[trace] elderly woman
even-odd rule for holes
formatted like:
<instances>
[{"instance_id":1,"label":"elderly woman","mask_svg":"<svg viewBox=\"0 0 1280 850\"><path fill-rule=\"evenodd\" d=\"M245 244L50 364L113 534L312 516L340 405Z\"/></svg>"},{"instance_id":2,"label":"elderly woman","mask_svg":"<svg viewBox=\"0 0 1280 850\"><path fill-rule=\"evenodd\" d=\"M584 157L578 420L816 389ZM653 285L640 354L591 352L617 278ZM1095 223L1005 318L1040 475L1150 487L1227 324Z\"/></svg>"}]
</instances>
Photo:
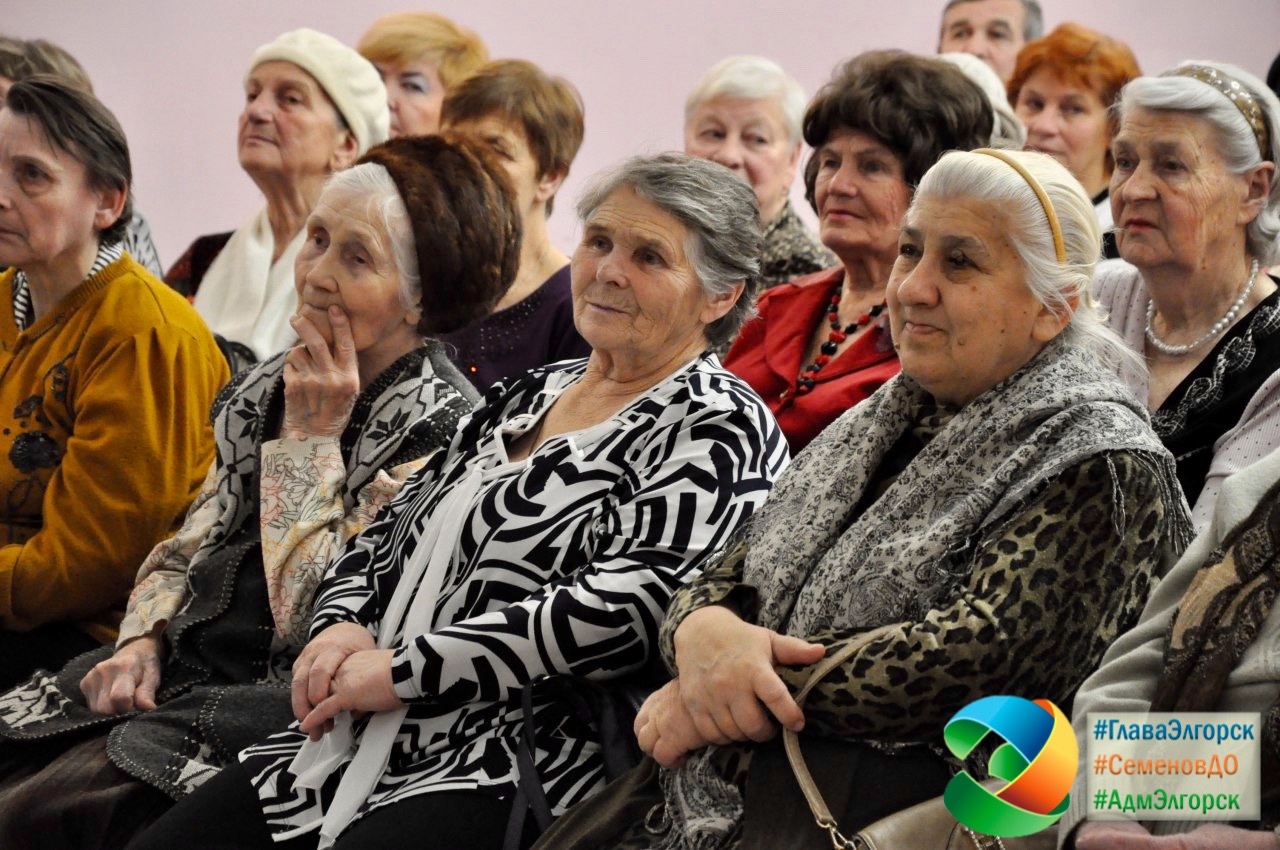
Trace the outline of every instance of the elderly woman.
<instances>
[{"instance_id":1,"label":"elderly woman","mask_svg":"<svg viewBox=\"0 0 1280 850\"><path fill-rule=\"evenodd\" d=\"M577 93L566 79L549 76L531 62L506 59L486 65L450 92L443 105L444 127L475 136L490 146L506 169L515 189L522 217L524 237L517 280L490 315L444 338L456 363L479 390L552 362L585 356L592 350L575 326L568 257L552 244L546 228L555 197L583 140L583 109Z\"/></svg>"},{"instance_id":2,"label":"elderly woman","mask_svg":"<svg viewBox=\"0 0 1280 850\"><path fill-rule=\"evenodd\" d=\"M131 164L126 138L114 116L92 95L56 77L39 74L10 86L0 113L0 267L5 306L0 315L0 489L4 502L0 535L0 687L10 687L40 666L58 667L74 656L114 640L136 566L155 544L174 529L196 493L214 450L206 412L228 373L212 337L191 307L123 252L121 241L131 214Z\"/></svg>"},{"instance_id":3,"label":"elderly woman","mask_svg":"<svg viewBox=\"0 0 1280 850\"><path fill-rule=\"evenodd\" d=\"M327 35L306 28L285 33L253 54L245 82L245 105L239 121L239 162L266 198L266 205L237 231L199 237L165 277L168 283L189 297L214 332L224 339L233 372L279 352L298 339L290 320L297 303L292 281L294 261L305 240L305 224L329 175L351 165L366 149L387 139L388 115L385 90L374 67L359 54Z\"/></svg>"},{"instance_id":4,"label":"elderly woman","mask_svg":"<svg viewBox=\"0 0 1280 850\"><path fill-rule=\"evenodd\" d=\"M1203 529L1224 478L1262 458L1280 445L1280 298L1275 281L1258 270L1276 261L1280 231L1280 183L1274 174L1280 157L1280 101L1255 78L1229 65L1189 62L1159 77L1141 77L1124 88L1119 105L1120 128L1111 148L1117 165L1110 186L1120 255L1132 265L1103 264L1094 287L1114 329L1146 360L1147 369L1124 369L1121 375L1152 412L1153 427L1178 461L1178 475L1198 529Z\"/></svg>"},{"instance_id":5,"label":"elderly woman","mask_svg":"<svg viewBox=\"0 0 1280 850\"><path fill-rule=\"evenodd\" d=\"M746 180L755 192L764 235L760 277L765 289L836 265L836 259L805 226L790 204L790 191L801 155L801 124L806 98L801 85L773 61L757 56L735 56L724 59L711 68L690 93L685 104L684 152L722 164Z\"/></svg>"},{"instance_id":6,"label":"elderly woman","mask_svg":"<svg viewBox=\"0 0 1280 850\"><path fill-rule=\"evenodd\" d=\"M578 205L585 233L573 257L575 319L593 348L589 358L532 371L488 393L449 449L408 482L396 501L332 568L318 595L312 641L294 667L294 709L302 724L259 745L146 833L138 847L205 846L273 847L273 837L291 846L391 847L405 835L429 835L439 848L499 848L511 819L518 838L525 811L515 807L517 742L527 721L535 730L534 764L554 813L598 790L604 769L599 748L569 706L534 692L532 719L522 715L522 692L537 676L567 674L606 680L648 665L669 595L760 505L787 457L781 434L754 392L721 368L709 349L737 330L758 265L759 233L751 190L705 160L672 154L629 161L596 182Z\"/></svg>"},{"instance_id":7,"label":"elderly woman","mask_svg":"<svg viewBox=\"0 0 1280 850\"><path fill-rule=\"evenodd\" d=\"M1092 198L1104 234L1104 257L1118 257L1108 190L1113 168L1110 145L1116 126L1111 109L1123 87L1142 72L1128 45L1075 23L1063 23L1046 36L1027 45L1019 52L1016 67L1008 87L1009 97L1027 129L1027 149L1048 153L1064 164L1081 183Z\"/></svg>"},{"instance_id":8,"label":"elderly woman","mask_svg":"<svg viewBox=\"0 0 1280 850\"><path fill-rule=\"evenodd\" d=\"M894 51L872 51L843 64L809 106L804 119L804 139L815 149L805 169L807 194L819 216L821 239L840 259L840 266L767 291L757 301L758 317L747 325L725 358L725 367L742 377L766 400L795 454L843 412L872 393L899 370L883 312L887 279L897 253L898 228L916 183L941 154L950 149L968 149L987 144L993 122L992 110L983 92L954 67L942 61Z\"/></svg>"},{"instance_id":9,"label":"elderly woman","mask_svg":"<svg viewBox=\"0 0 1280 850\"><path fill-rule=\"evenodd\" d=\"M0 697L0 846L116 848L234 757L238 749L287 724L290 714L288 689L280 686L306 638L315 588L333 553L364 527L428 455L448 445L475 392L428 337L484 314L512 279L519 247L518 216L501 170L478 145L432 137L400 140L371 150L361 164L330 178L307 222L307 239L294 265L299 307L290 323L302 341L241 375L221 398L216 417L218 457L180 533L156 547L142 565L117 648L78 658L56 675L40 674L28 684ZM457 240L455 226L465 229L469 238Z\"/></svg>"},{"instance_id":10,"label":"elderly woman","mask_svg":"<svg viewBox=\"0 0 1280 850\"><path fill-rule=\"evenodd\" d=\"M1280 668L1276 664L1276 648L1280 646L1280 606L1275 605L1280 578L1273 566L1280 552L1276 530L1280 525L1280 452L1274 452L1226 481L1214 506L1213 521L1195 540L1154 591L1137 625L1111 645L1099 670L1083 683L1074 703L1074 720L1081 758L1088 756L1087 716L1089 712L1247 712L1261 714L1259 733L1263 762L1261 823L1236 826L1198 821L1157 821L1146 826L1133 822L1083 822L1090 808L1086 784L1090 771L1082 765L1071 793L1071 805L1059 825L1067 846L1083 850L1157 850L1174 846L1187 850L1275 850L1280 824L1280 773L1273 768L1280 756ZM1182 842L1173 846L1166 836L1179 834Z\"/></svg>"},{"instance_id":11,"label":"elderly woman","mask_svg":"<svg viewBox=\"0 0 1280 850\"><path fill-rule=\"evenodd\" d=\"M36 74L53 74L61 77L70 84L92 94L93 88L86 71L72 55L57 45L43 39L23 40L0 36L0 103L8 88L15 82ZM149 224L138 209L134 207L122 241L123 248L141 265L158 278L165 274L152 238Z\"/></svg>"},{"instance_id":12,"label":"elderly woman","mask_svg":"<svg viewBox=\"0 0 1280 850\"><path fill-rule=\"evenodd\" d=\"M488 50L477 35L439 14L423 10L388 14L376 20L360 39L356 50L376 67L387 90L391 136L432 134L439 131L442 105L446 93L488 61Z\"/></svg>"},{"instance_id":13,"label":"elderly woman","mask_svg":"<svg viewBox=\"0 0 1280 850\"><path fill-rule=\"evenodd\" d=\"M742 535L693 583L677 591L661 630L661 650L677 677L647 701L635 723L641 746L667 769L648 762L546 834L542 847L729 848L750 837L755 846L818 846L830 840L813 822L777 747L764 747L780 723L826 740L840 775L852 779L851 798L837 814L842 832L942 792L952 771L939 754L944 724L958 709L984 694L1019 694L1065 704L1115 636L1135 620L1167 543L1186 543L1189 526L1169 453L1152 433L1144 410L1102 364L1124 352L1093 310L1087 289L1101 238L1088 199L1063 166L1040 154L986 151L949 153L926 174L907 213L887 294L902 373L833 424L796 459ZM791 696L823 656L863 632L889 627L818 686L801 711ZM742 795L749 766L754 784Z\"/></svg>"}]
</instances>

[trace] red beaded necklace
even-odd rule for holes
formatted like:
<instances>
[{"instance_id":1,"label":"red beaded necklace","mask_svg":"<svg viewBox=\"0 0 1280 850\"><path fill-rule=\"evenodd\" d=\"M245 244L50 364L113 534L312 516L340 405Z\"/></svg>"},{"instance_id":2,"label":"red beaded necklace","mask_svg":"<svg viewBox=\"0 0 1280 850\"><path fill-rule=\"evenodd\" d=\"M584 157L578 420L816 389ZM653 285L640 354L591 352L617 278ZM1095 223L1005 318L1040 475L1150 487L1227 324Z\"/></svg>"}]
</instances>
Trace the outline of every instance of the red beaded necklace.
<instances>
[{"instance_id":1,"label":"red beaded necklace","mask_svg":"<svg viewBox=\"0 0 1280 850\"><path fill-rule=\"evenodd\" d=\"M839 322L838 307L841 297L842 287L838 287L830 298L826 316L830 329L827 340L822 343L819 354L815 360L803 369L797 380L795 392L800 395L809 393L815 384L815 377L836 353L840 344L861 328L871 323L885 308L885 303L877 304L854 321L842 328Z\"/></svg>"}]
</instances>

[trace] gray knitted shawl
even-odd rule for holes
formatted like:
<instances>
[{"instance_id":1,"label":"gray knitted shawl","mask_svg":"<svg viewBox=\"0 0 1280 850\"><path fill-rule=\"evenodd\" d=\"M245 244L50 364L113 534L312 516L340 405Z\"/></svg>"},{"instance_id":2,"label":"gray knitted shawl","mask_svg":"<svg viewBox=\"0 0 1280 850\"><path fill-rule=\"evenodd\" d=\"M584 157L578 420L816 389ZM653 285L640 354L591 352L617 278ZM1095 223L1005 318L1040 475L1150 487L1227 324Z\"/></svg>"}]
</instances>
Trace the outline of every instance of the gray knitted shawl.
<instances>
[{"instance_id":1,"label":"gray knitted shawl","mask_svg":"<svg viewBox=\"0 0 1280 850\"><path fill-rule=\"evenodd\" d=\"M1056 476L1096 455L1123 451L1152 459L1167 505L1183 503L1171 456L1151 430L1146 410L1107 368L1058 337L1016 373L961 408L880 496L855 515L883 460L932 399L914 380L902 373L828 427L792 463L748 525L744 583L758 590L757 624L801 637L832 629L864 630L899 621L918 620L952 595L972 568L972 552L998 537ZM673 826L660 847L683 850L725 847L742 819L740 792L719 775L711 746L692 757L682 769L663 772L662 783ZM1176 547L1184 549L1192 534L1185 507L1169 520ZM1118 506L1114 522L1124 521Z\"/></svg>"}]
</instances>

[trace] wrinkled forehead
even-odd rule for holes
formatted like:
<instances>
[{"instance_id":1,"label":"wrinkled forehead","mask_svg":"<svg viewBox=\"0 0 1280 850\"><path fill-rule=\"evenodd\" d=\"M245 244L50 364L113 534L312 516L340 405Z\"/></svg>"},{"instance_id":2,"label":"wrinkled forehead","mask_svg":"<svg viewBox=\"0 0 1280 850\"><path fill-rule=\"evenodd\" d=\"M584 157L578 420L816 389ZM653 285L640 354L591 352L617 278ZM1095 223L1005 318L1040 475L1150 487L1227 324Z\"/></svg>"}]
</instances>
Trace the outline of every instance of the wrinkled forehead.
<instances>
[{"instance_id":1,"label":"wrinkled forehead","mask_svg":"<svg viewBox=\"0 0 1280 850\"><path fill-rule=\"evenodd\" d=\"M1025 13L1021 0L961 0L945 9L941 27L944 33L949 27L959 23L967 23L976 29L995 21L1006 23L1018 38L1022 37Z\"/></svg>"},{"instance_id":2,"label":"wrinkled forehead","mask_svg":"<svg viewBox=\"0 0 1280 850\"><path fill-rule=\"evenodd\" d=\"M378 194L342 186L327 187L321 195L307 222L308 231L321 227L334 238L356 239L371 248L384 250L390 246L391 235L387 230L387 222L381 208L388 200Z\"/></svg>"}]
</instances>

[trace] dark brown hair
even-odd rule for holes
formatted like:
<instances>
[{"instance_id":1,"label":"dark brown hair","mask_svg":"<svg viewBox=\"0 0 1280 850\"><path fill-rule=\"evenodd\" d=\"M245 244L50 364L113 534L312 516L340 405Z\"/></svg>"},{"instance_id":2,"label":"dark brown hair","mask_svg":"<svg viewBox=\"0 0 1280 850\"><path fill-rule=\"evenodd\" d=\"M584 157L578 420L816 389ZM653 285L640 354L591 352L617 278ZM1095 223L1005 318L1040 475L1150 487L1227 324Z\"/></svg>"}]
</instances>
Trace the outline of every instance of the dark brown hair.
<instances>
[{"instance_id":1,"label":"dark brown hair","mask_svg":"<svg viewBox=\"0 0 1280 850\"><path fill-rule=\"evenodd\" d=\"M377 163L388 169L409 214L419 268L422 315L418 330L427 337L457 330L489 314L514 281L519 264L521 237L521 218L505 170L482 143L462 136L447 133L440 135L394 138L369 150L359 161Z\"/></svg>"},{"instance_id":2,"label":"dark brown hair","mask_svg":"<svg viewBox=\"0 0 1280 850\"><path fill-rule=\"evenodd\" d=\"M985 94L956 67L944 61L895 50L867 51L838 66L829 82L815 96L804 115L803 130L805 142L817 150L835 130L843 128L866 133L893 152L902 166L905 182L914 189L925 172L949 149L968 150L988 145L995 116ZM818 157L811 155L805 169L806 197L813 206Z\"/></svg>"},{"instance_id":3,"label":"dark brown hair","mask_svg":"<svg viewBox=\"0 0 1280 850\"><path fill-rule=\"evenodd\" d=\"M26 116L37 124L48 143L68 154L84 165L89 185L96 190L121 189L125 194L124 205L118 219L99 234L103 244L113 244L123 239L132 216L131 182L132 178L130 155L125 134L116 118L94 95L75 86L64 78L48 74L38 74L16 82L7 92L5 103L14 114Z\"/></svg>"}]
</instances>

